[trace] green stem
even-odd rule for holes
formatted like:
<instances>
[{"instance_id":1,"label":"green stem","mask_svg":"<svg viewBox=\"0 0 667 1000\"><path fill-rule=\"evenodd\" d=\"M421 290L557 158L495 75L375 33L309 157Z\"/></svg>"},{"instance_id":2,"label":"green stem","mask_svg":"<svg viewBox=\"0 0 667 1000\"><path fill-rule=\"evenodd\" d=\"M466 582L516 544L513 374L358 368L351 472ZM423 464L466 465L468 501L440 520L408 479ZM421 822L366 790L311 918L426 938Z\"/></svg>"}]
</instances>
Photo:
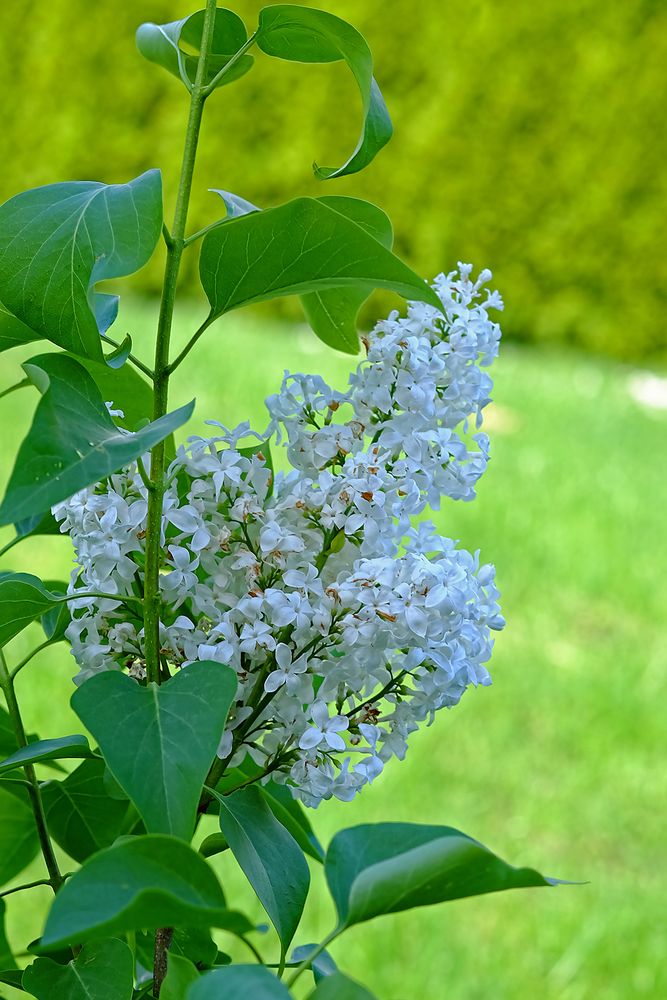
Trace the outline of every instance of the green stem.
<instances>
[{"instance_id":1,"label":"green stem","mask_svg":"<svg viewBox=\"0 0 667 1000\"><path fill-rule=\"evenodd\" d=\"M33 384L30 379L26 378L21 381L6 389L0 392L0 399L5 397L17 390L21 388L29 386Z\"/></svg>"},{"instance_id":2,"label":"green stem","mask_svg":"<svg viewBox=\"0 0 667 1000\"><path fill-rule=\"evenodd\" d=\"M127 360L146 376L152 379L153 373L150 368L134 355L131 352L128 356ZM100 337L104 342L118 349L121 346L116 341L105 334L101 334Z\"/></svg>"},{"instance_id":3,"label":"green stem","mask_svg":"<svg viewBox=\"0 0 667 1000\"><path fill-rule=\"evenodd\" d=\"M154 393L154 419L158 419L167 413L169 381L169 352L178 277L185 244L185 233L197 148L207 91L205 83L216 15L216 0L207 0L196 76L190 97L190 107L174 218L167 250L164 280L158 324L153 375ZM145 646L147 679L155 683L160 684L159 628L161 603L160 592L160 568L162 512L165 487L165 443L161 442L151 450L150 474L153 486L148 498L147 533L144 606Z\"/></svg>"},{"instance_id":4,"label":"green stem","mask_svg":"<svg viewBox=\"0 0 667 1000\"><path fill-rule=\"evenodd\" d=\"M39 653L50 646L54 643L52 639L48 639L36 647L22 660L13 668L10 675L12 680L13 681L21 670L30 663L33 658Z\"/></svg>"},{"instance_id":5,"label":"green stem","mask_svg":"<svg viewBox=\"0 0 667 1000\"><path fill-rule=\"evenodd\" d=\"M233 67L241 58L255 43L258 32L257 29L248 39L246 42L222 68L204 89L205 96L209 96L217 86L219 82Z\"/></svg>"},{"instance_id":6,"label":"green stem","mask_svg":"<svg viewBox=\"0 0 667 1000\"><path fill-rule=\"evenodd\" d=\"M176 370L189 354L203 334L214 321L214 317L210 314L197 330L188 342L183 349L169 366L168 373L170 375Z\"/></svg>"},{"instance_id":7,"label":"green stem","mask_svg":"<svg viewBox=\"0 0 667 1000\"><path fill-rule=\"evenodd\" d=\"M32 882L16 886L0 892L0 897L5 897L12 894L35 887L46 885L51 885L51 879L41 879Z\"/></svg>"},{"instance_id":8,"label":"green stem","mask_svg":"<svg viewBox=\"0 0 667 1000\"><path fill-rule=\"evenodd\" d=\"M33 765L26 765L23 770L30 784L28 791L35 820L39 840L49 876L49 880L54 892L58 891L64 881L50 840L40 788ZM24 748L28 743L12 679L9 672L4 652L0 649L0 687L4 694L19 748Z\"/></svg>"},{"instance_id":9,"label":"green stem","mask_svg":"<svg viewBox=\"0 0 667 1000\"><path fill-rule=\"evenodd\" d=\"M341 932L343 928L337 927L318 945L312 951L297 967L293 973L286 981L287 986L291 987L304 971L310 968L312 963Z\"/></svg>"}]
</instances>

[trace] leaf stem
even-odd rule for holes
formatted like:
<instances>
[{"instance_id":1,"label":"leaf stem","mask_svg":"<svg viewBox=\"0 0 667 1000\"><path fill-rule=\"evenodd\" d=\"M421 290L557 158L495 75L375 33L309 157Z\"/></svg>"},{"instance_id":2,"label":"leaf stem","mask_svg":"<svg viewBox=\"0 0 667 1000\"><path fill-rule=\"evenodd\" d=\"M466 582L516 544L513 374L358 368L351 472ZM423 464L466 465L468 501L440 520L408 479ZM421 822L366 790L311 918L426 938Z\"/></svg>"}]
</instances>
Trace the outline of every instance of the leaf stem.
<instances>
[{"instance_id":1,"label":"leaf stem","mask_svg":"<svg viewBox=\"0 0 667 1000\"><path fill-rule=\"evenodd\" d=\"M4 897L9 895L15 893L35 887L52 884L50 879L41 879L32 882L13 887L7 890L0 891L0 897Z\"/></svg>"},{"instance_id":2,"label":"leaf stem","mask_svg":"<svg viewBox=\"0 0 667 1000\"><path fill-rule=\"evenodd\" d=\"M185 244L185 232L198 143L205 101L207 96L205 83L216 13L216 0L207 0L202 31L201 45L195 80L190 95L190 106L173 224L167 250L164 279L156 341L153 381L154 389L154 419L159 419L167 412L169 379L169 352L178 277ZM149 494L148 501L144 615L146 668L148 680L159 684L161 679L159 634L161 601L159 578L165 467L165 442L160 442L151 451L150 473L154 488Z\"/></svg>"},{"instance_id":3,"label":"leaf stem","mask_svg":"<svg viewBox=\"0 0 667 1000\"><path fill-rule=\"evenodd\" d=\"M258 33L258 28L247 40L244 44L222 68L204 89L204 94L207 98L217 86L219 82L254 44Z\"/></svg>"},{"instance_id":4,"label":"leaf stem","mask_svg":"<svg viewBox=\"0 0 667 1000\"><path fill-rule=\"evenodd\" d=\"M168 367L168 374L171 375L180 365L194 347L203 334L214 321L214 318L210 314L197 330L180 353Z\"/></svg>"},{"instance_id":5,"label":"leaf stem","mask_svg":"<svg viewBox=\"0 0 667 1000\"><path fill-rule=\"evenodd\" d=\"M36 647L22 660L11 671L10 676L12 681L16 678L17 674L27 665L28 665L37 654L55 643L52 639L47 639Z\"/></svg>"},{"instance_id":6,"label":"leaf stem","mask_svg":"<svg viewBox=\"0 0 667 1000\"><path fill-rule=\"evenodd\" d=\"M29 386L33 384L29 378L26 378L21 381L6 389L0 392L0 399L5 397L17 390L21 388Z\"/></svg>"},{"instance_id":7,"label":"leaf stem","mask_svg":"<svg viewBox=\"0 0 667 1000\"><path fill-rule=\"evenodd\" d=\"M287 986L291 987L304 971L311 967L312 963L326 948L342 931L342 927L336 927L333 931L328 934L320 944L315 947L297 967L290 977L286 981Z\"/></svg>"},{"instance_id":8,"label":"leaf stem","mask_svg":"<svg viewBox=\"0 0 667 1000\"><path fill-rule=\"evenodd\" d=\"M29 783L28 794L30 798L40 844L45 863L49 874L49 882L56 894L64 880L58 865L48 831L46 818L39 784L33 765L25 765L24 771ZM3 691L14 729L16 740L19 748L25 748L28 743L12 679L9 672L4 653L0 648L0 687Z\"/></svg>"}]
</instances>

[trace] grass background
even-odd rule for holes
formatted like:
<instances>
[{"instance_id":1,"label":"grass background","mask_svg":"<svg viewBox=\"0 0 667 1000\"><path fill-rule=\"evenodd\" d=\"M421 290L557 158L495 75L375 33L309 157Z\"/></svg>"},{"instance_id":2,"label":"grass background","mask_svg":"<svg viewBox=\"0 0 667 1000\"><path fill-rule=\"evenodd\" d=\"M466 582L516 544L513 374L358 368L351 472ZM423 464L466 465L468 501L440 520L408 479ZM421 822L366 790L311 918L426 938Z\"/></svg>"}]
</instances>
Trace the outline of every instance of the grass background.
<instances>
[{"instance_id":1,"label":"grass background","mask_svg":"<svg viewBox=\"0 0 667 1000\"><path fill-rule=\"evenodd\" d=\"M325 804L311 816L324 843L341 826L386 819L446 823L477 837L513 863L531 865L560 878L589 881L588 885L484 897L381 919L350 931L332 950L344 970L372 986L380 1000L490 1000L620 1000L667 997L664 826L667 780L664 765L664 705L667 692L667 580L655 557L667 550L665 455L666 413L641 409L628 392L629 368L583 356L507 346L496 367L495 405L488 411L493 457L474 504L447 503L436 519L441 530L496 563L508 625L497 641L491 688L468 693L460 705L413 738L407 761L395 763L352 804ZM306 329L281 326L259 316L244 321L233 317L213 327L178 375L171 404L198 397L193 429L202 431L204 418L263 423L262 399L278 385L282 368L319 372L338 383L345 380L351 360L326 351ZM52 737L81 729L68 707L74 665L65 650L46 651L21 673L18 688L28 727ZM2 567L49 576L68 572L71 556L66 539L34 539L15 549ZM27 429L35 401L32 389L0 400L2 479L8 476L18 442ZM38 935L49 894L37 888L22 902L8 897L9 927L15 942ZM300 940L308 941L328 930L331 915L318 872ZM131 329L140 350L150 336L156 310L151 303L134 302L121 316L118 328ZM229 897L261 919L259 908L225 859L219 868ZM0 389L20 378L20 352L0 357ZM10 660L29 650L33 636L28 631L15 641ZM190 306L179 317L177 336L184 339L194 320Z\"/></svg>"}]
</instances>

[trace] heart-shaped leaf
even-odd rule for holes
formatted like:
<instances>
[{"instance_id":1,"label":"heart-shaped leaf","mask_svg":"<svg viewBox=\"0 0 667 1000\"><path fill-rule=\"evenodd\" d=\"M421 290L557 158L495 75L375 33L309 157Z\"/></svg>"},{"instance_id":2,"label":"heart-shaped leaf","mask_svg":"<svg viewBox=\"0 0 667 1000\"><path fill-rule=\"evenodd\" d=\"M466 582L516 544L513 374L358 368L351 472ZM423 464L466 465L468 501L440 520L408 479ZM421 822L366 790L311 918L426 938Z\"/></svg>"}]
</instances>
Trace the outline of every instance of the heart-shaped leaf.
<instances>
[{"instance_id":1,"label":"heart-shaped leaf","mask_svg":"<svg viewBox=\"0 0 667 1000\"><path fill-rule=\"evenodd\" d=\"M65 355L45 354L32 359L22 367L43 393L30 429L21 446L0 511L0 524L7 524L45 512L55 504L70 497L77 491L103 479L143 454L187 421L192 414L194 403L188 404L130 434L120 430L114 423L94 381L82 365Z\"/></svg>"},{"instance_id":2,"label":"heart-shaped leaf","mask_svg":"<svg viewBox=\"0 0 667 1000\"><path fill-rule=\"evenodd\" d=\"M309 995L308 1000L375 1000L374 996L364 987L337 970L332 974L320 979L314 991Z\"/></svg>"},{"instance_id":3,"label":"heart-shaped leaf","mask_svg":"<svg viewBox=\"0 0 667 1000\"><path fill-rule=\"evenodd\" d=\"M66 965L60 964L49 958L39 958L23 972L23 988L39 1000L119 1000L131 1000L133 993L133 979L134 965L131 951L125 942L114 938L107 940L91 942L84 945L77 957Z\"/></svg>"},{"instance_id":4,"label":"heart-shaped leaf","mask_svg":"<svg viewBox=\"0 0 667 1000\"><path fill-rule=\"evenodd\" d=\"M100 849L110 846L123 831L130 807L128 800L120 800L109 795L104 782L105 764L101 758L86 760L62 781L48 781L42 785L42 796L50 835L69 856L80 863Z\"/></svg>"},{"instance_id":5,"label":"heart-shaped leaf","mask_svg":"<svg viewBox=\"0 0 667 1000\"><path fill-rule=\"evenodd\" d=\"M266 802L257 788L250 786L226 796L214 792L220 804L220 827L235 857L274 925L285 953L296 931L304 909L310 882L309 869L303 853L294 839L274 816Z\"/></svg>"},{"instance_id":6,"label":"heart-shaped leaf","mask_svg":"<svg viewBox=\"0 0 667 1000\"><path fill-rule=\"evenodd\" d=\"M128 275L142 267L151 256L160 235L162 223L162 192L160 171L152 170L126 184L112 185L81 181L49 185L19 194L0 207L0 299L11 313L42 337L76 354L99 360L103 358L92 287L101 280Z\"/></svg>"},{"instance_id":7,"label":"heart-shaped leaf","mask_svg":"<svg viewBox=\"0 0 667 1000\"><path fill-rule=\"evenodd\" d=\"M316 176L325 179L358 172L367 166L392 136L392 124L382 95L373 76L372 54L363 36L347 22L328 12L295 5L273 5L264 8L260 13L257 44L266 54L286 60L307 63L325 63L344 60L353 74L361 93L363 109L363 126L361 135L352 156L339 168L314 167Z\"/></svg>"},{"instance_id":8,"label":"heart-shaped leaf","mask_svg":"<svg viewBox=\"0 0 667 1000\"><path fill-rule=\"evenodd\" d=\"M478 842L453 828L402 823L362 824L334 835L325 860L325 874L338 912L340 928L347 927L381 915L420 906L509 889L553 885L556 880L546 878L532 869L511 867Z\"/></svg>"},{"instance_id":9,"label":"heart-shaped leaf","mask_svg":"<svg viewBox=\"0 0 667 1000\"><path fill-rule=\"evenodd\" d=\"M30 764L42 763L46 761L77 758L91 758L95 756L88 743L87 738L83 735L73 735L49 740L42 740L31 743L15 752L0 762L0 774Z\"/></svg>"},{"instance_id":10,"label":"heart-shaped leaf","mask_svg":"<svg viewBox=\"0 0 667 1000\"><path fill-rule=\"evenodd\" d=\"M356 354L360 351L356 320L360 308L369 295L368 287L360 286L322 290L309 293L301 297L302 306L309 324L318 337L327 345L344 353ZM388 216L377 206L359 199L335 196L318 199L324 204L348 218L360 226L387 249L391 250L393 243L393 229Z\"/></svg>"},{"instance_id":11,"label":"heart-shaped leaf","mask_svg":"<svg viewBox=\"0 0 667 1000\"><path fill-rule=\"evenodd\" d=\"M318 199L299 198L282 206L233 219L211 230L203 239L200 260L200 277L211 306L208 323L221 315L242 306L282 296L338 288L388 288L408 298L421 300L441 309L441 304L434 291L417 275L359 225Z\"/></svg>"},{"instance_id":12,"label":"heart-shaped leaf","mask_svg":"<svg viewBox=\"0 0 667 1000\"><path fill-rule=\"evenodd\" d=\"M237 690L237 678L234 671L220 663L206 661L193 663L181 670L165 684L142 687L126 675L116 672L106 672L92 677L77 690L71 700L74 710L95 738L111 772L136 806L149 832L170 833L185 840L192 837L197 806L204 781L219 745L228 711Z\"/></svg>"},{"instance_id":13,"label":"heart-shaped leaf","mask_svg":"<svg viewBox=\"0 0 667 1000\"><path fill-rule=\"evenodd\" d=\"M242 934L252 931L252 925L240 914L227 909L223 892L213 872L204 860L189 846L176 838L161 834L126 838L92 856L64 885L54 900L39 947L40 951L126 933L130 931L168 926L218 927Z\"/></svg>"},{"instance_id":14,"label":"heart-shaped leaf","mask_svg":"<svg viewBox=\"0 0 667 1000\"><path fill-rule=\"evenodd\" d=\"M183 19L160 25L152 23L142 24L137 31L136 40L138 49L146 59L159 65L183 81L188 89L194 85L206 11L201 10ZM216 12L205 83L211 83L213 79L247 41L247 31L241 18L232 11L218 6ZM240 78L252 67L254 61L251 56L242 55L215 86L222 86Z\"/></svg>"},{"instance_id":15,"label":"heart-shaped leaf","mask_svg":"<svg viewBox=\"0 0 667 1000\"><path fill-rule=\"evenodd\" d=\"M186 997L189 986L201 977L195 965L188 959L175 954L170 950L168 957L168 963L167 974L162 984L160 992L160 1000L182 1000Z\"/></svg>"},{"instance_id":16,"label":"heart-shaped leaf","mask_svg":"<svg viewBox=\"0 0 667 1000\"><path fill-rule=\"evenodd\" d=\"M13 787L9 782L0 787L0 886L4 885L26 868L37 854L39 846L33 813L29 805L23 786Z\"/></svg>"},{"instance_id":17,"label":"heart-shaped leaf","mask_svg":"<svg viewBox=\"0 0 667 1000\"><path fill-rule=\"evenodd\" d=\"M266 968L258 965L234 965L206 973L190 987L185 1000L291 1000L291 996L285 985Z\"/></svg>"},{"instance_id":18,"label":"heart-shaped leaf","mask_svg":"<svg viewBox=\"0 0 667 1000\"><path fill-rule=\"evenodd\" d=\"M59 606L59 595L50 592L39 578L29 574L17 573L0 573L0 649L31 623L53 608Z\"/></svg>"}]
</instances>

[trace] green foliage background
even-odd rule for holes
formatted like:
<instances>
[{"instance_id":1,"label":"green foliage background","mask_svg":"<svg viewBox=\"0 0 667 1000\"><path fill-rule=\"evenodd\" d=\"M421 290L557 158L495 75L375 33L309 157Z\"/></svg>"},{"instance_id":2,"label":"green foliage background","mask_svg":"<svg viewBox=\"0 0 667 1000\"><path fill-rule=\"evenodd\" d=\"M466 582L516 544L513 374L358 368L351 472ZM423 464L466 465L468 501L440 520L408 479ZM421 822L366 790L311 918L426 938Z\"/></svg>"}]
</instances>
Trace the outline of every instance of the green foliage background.
<instances>
[{"instance_id":1,"label":"green foliage background","mask_svg":"<svg viewBox=\"0 0 667 1000\"><path fill-rule=\"evenodd\" d=\"M379 203L394 219L399 251L425 276L453 266L458 258L491 267L509 305L504 327L511 338L541 342L571 342L627 360L667 355L667 261L660 247L667 204L664 73L667 62L667 7L659 0L606 3L596 0L512 0L473 0L465 4L435 0L330 0L309 6L324 7L351 21L365 33L375 54L377 74L395 122L397 136L366 173L327 184L328 193L357 194ZM6 0L0 10L0 132L3 144L0 199L35 185L80 177L110 181L126 180L151 166L162 165L170 198L180 157L186 94L176 80L141 60L134 48L134 30L141 20L165 21L188 14L194 8L181 0L49 0L28 23L25 2ZM251 75L211 100L195 189L193 222L203 224L222 211L208 187L224 187L264 206L323 188L310 174L310 161L329 163L350 152L358 131L358 99L347 71L341 66L300 67L260 58ZM237 0L231 4L253 28L260 2ZM160 285L159 261L149 267L149 287ZM185 275L195 292L194 274Z\"/></svg>"}]
</instances>

